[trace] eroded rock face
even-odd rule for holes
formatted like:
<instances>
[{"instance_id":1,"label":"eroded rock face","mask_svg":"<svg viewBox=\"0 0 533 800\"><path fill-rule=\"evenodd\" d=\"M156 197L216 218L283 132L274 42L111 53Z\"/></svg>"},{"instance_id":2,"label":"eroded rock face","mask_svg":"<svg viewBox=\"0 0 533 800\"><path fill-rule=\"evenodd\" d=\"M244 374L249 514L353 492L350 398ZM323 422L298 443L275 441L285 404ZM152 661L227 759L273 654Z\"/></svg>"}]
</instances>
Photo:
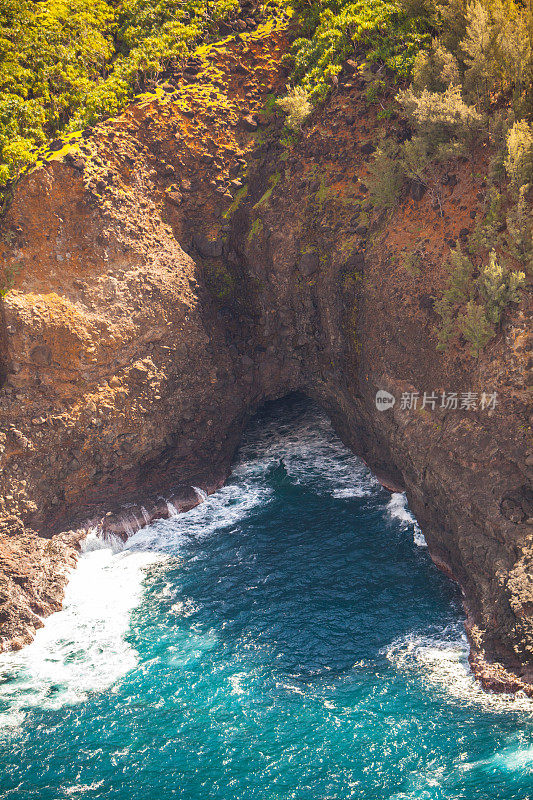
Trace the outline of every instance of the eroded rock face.
<instances>
[{"instance_id":1,"label":"eroded rock face","mask_svg":"<svg viewBox=\"0 0 533 800\"><path fill-rule=\"evenodd\" d=\"M85 531L69 532L47 539L25 529L19 519L6 517L0 523L0 627L2 634L0 641L0 649L20 649L32 640L34 631L43 625L42 618L61 608L61 601L70 570L76 566L79 542Z\"/></svg>"},{"instance_id":2,"label":"eroded rock face","mask_svg":"<svg viewBox=\"0 0 533 800\"><path fill-rule=\"evenodd\" d=\"M460 582L465 592L474 669L489 688L519 688L533 682L533 624L531 458L525 450L529 420L525 379L531 347L527 298L509 313L502 333L478 362L460 349L437 353L433 299L446 280L445 257L478 212L480 181L465 163L443 172L439 207L429 193L411 192L390 219L376 219L369 208L365 183L377 120L361 108L360 89L355 83L342 84L327 107L314 117L297 146L288 148L278 140L282 119L261 110L267 92L280 92L279 58L287 43L284 28L251 34L203 55L192 84L182 83L176 94L138 104L116 120L98 127L77 154L49 163L21 181L4 224L4 263L17 264L13 288L5 297L5 335L0 353L7 379L0 395L1 544L23 555L34 541L45 574L51 574L75 552L60 532L90 520L119 535L169 511L162 495L183 511L198 501L193 486L210 492L224 481L246 417L261 403L299 389L316 399L329 413L343 439L368 462L386 486L406 490L436 562ZM30 636L35 624L27 614L11 612L0 621L6 643ZM477 393L478 408L441 408L442 393ZM396 405L381 412L374 401L378 389L394 394ZM39 599L41 590L28 583L19 607ZM482 393L498 392L496 408L480 408ZM405 408L400 398L419 394L418 408ZM64 579L59 577L54 598L59 603ZM12 562L6 557L3 574L12 577ZM53 545L59 555L52 557L44 550Z\"/></svg>"}]
</instances>

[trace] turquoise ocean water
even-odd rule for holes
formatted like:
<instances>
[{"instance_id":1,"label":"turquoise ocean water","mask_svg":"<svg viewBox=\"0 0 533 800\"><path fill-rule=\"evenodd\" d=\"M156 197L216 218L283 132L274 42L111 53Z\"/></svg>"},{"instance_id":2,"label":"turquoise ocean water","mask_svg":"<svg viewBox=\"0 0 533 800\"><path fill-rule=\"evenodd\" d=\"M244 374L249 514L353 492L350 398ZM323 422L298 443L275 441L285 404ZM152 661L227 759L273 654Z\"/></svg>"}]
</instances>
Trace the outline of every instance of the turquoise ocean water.
<instances>
[{"instance_id":1,"label":"turquoise ocean water","mask_svg":"<svg viewBox=\"0 0 533 800\"><path fill-rule=\"evenodd\" d=\"M401 495L388 495L335 436L326 418L308 402L293 400L270 407L255 418L240 451L230 483L191 512L152 524L122 546L106 544L91 533L68 588L64 610L50 617L32 645L17 654L0 655L0 797L13 799L110 798L117 800L290 800L383 800L508 800L533 798L533 703L527 699L490 696L478 689L468 670L459 591L431 564L423 538Z\"/></svg>"}]
</instances>

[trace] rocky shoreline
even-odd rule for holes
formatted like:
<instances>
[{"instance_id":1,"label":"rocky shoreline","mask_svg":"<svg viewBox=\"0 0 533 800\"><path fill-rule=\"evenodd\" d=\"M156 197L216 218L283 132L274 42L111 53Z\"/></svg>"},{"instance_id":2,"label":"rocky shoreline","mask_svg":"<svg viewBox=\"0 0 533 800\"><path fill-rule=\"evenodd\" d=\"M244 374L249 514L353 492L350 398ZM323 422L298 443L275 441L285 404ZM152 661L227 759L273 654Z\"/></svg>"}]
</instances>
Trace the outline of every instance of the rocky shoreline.
<instances>
[{"instance_id":1,"label":"rocky shoreline","mask_svg":"<svg viewBox=\"0 0 533 800\"><path fill-rule=\"evenodd\" d=\"M287 22L275 28L263 26L203 49L194 72L87 132L82 141L50 154L45 164L21 179L1 225L3 266L11 287L3 299L0 342L0 636L24 644L46 614L59 608L68 570L76 558L76 535L63 532L100 517L107 532L120 535L165 511L161 495L185 510L194 500L194 485L209 493L224 481L247 419L263 403L299 390L323 406L341 437L388 486L406 492L435 562L445 566L462 586L468 610L472 668L486 688L524 690L533 665L533 462L527 439L532 420L527 378L531 362L531 291L509 310L502 330L478 360L459 348L437 353L435 295L449 279L445 262L451 247L473 229L480 210L486 155L480 153L474 166L460 159L442 170L442 196L438 209L429 194L407 192L393 215L374 214L368 202L368 168L383 121L364 102L364 86L346 69L330 101L312 115L298 144L282 140L283 118L268 106L268 96L282 93L286 76L279 65L291 39ZM440 398L449 393L476 395L477 407L442 408ZM382 412L375 404L377 391L388 391L397 402ZM499 400L494 408L481 408L480 397L496 391ZM424 270L409 269L414 251L424 260ZM403 396L418 396L416 408L402 405ZM423 394L435 396L435 404L422 406ZM129 504L128 520L119 512Z\"/></svg>"}]
</instances>

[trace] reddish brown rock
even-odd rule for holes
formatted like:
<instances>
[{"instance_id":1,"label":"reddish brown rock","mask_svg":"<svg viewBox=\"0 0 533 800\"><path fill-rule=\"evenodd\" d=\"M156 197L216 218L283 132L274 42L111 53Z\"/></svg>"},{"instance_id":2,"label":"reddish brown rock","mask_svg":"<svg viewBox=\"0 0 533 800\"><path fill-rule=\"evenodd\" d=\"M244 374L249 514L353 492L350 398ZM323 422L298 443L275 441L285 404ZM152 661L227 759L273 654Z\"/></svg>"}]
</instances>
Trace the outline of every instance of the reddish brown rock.
<instances>
[{"instance_id":1,"label":"reddish brown rock","mask_svg":"<svg viewBox=\"0 0 533 800\"><path fill-rule=\"evenodd\" d=\"M2 596L0 626L5 643L29 640L40 616L58 607L74 546L60 532L93 519L114 535L167 512L162 495L184 510L196 501L193 486L209 491L224 481L245 420L260 403L299 389L317 400L330 415L341 437L393 488L406 490L435 562L458 580L464 590L473 669L485 686L529 690L533 650L533 544L530 503L531 457L525 437L531 423L525 371L531 355L531 294L507 311L501 331L478 361L459 345L442 354L436 351L434 298L446 284L449 242L458 241L467 218L479 208L480 178L484 171L459 162L441 170L457 177L435 209L431 193L405 198L389 219L373 217L365 196L369 162L368 134L384 123L361 110L357 87L339 87L332 100L313 116L298 145L285 150L278 140L279 125L274 119L269 140L255 150L253 136L238 125L244 109L255 114L264 106L266 89L283 92L282 75L275 66L288 43L285 31L258 33L194 63L195 79L223 84L227 99L202 106L196 83L181 86L180 104L149 102L130 107L121 117L86 133L83 172L57 160L21 180L3 225L5 262L20 265L4 303L5 319L0 328L0 491ZM442 392L498 392L495 410L440 408ZM234 165L249 160L246 182L234 199L225 196ZM403 409L401 394L437 394L435 408ZM396 396L395 406L379 412L374 397L380 388ZM167 201L170 179L184 190L179 205ZM424 268L410 272L405 255L417 251Z\"/></svg>"}]
</instances>

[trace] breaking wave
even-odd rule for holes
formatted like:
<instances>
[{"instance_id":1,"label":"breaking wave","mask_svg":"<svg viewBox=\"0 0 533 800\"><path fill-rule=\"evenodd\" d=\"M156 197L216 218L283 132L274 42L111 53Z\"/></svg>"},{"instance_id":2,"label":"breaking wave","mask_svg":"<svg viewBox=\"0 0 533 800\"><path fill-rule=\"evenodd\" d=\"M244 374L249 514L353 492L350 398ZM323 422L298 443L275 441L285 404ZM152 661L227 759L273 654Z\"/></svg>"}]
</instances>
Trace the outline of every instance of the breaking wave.
<instances>
[{"instance_id":1,"label":"breaking wave","mask_svg":"<svg viewBox=\"0 0 533 800\"><path fill-rule=\"evenodd\" d=\"M425 538L415 518L408 508L407 503L407 499L405 493L393 493L387 506L387 510L391 518L397 520L404 530L411 528L413 532L413 541L419 547L428 547Z\"/></svg>"},{"instance_id":2,"label":"breaking wave","mask_svg":"<svg viewBox=\"0 0 533 800\"><path fill-rule=\"evenodd\" d=\"M130 614L141 598L143 577L147 568L159 559L157 553L128 550L118 553L91 533L88 537L83 552L66 588L62 610L49 617L31 644L19 652L1 654L0 659L0 714L3 725L18 724L24 719L24 712L32 707L55 708L83 701L90 692L103 690L109 687L136 665L136 654L125 637L130 621Z\"/></svg>"},{"instance_id":3,"label":"breaking wave","mask_svg":"<svg viewBox=\"0 0 533 800\"><path fill-rule=\"evenodd\" d=\"M477 706L489 711L513 711L533 713L533 700L521 694L496 694L485 692L475 679L470 669L468 659L469 647L462 623L458 622L429 634L412 632L394 641L382 651L390 663L399 671L417 676L427 684L441 692L449 699L459 701L463 704Z\"/></svg>"},{"instance_id":4,"label":"breaking wave","mask_svg":"<svg viewBox=\"0 0 533 800\"><path fill-rule=\"evenodd\" d=\"M0 656L0 721L6 733L0 739L0 797L105 797L133 800L156 796L226 800L268 796L341 800L382 797L398 800L509 800L533 796L532 700L484 693L469 671L457 589L431 564L421 532L403 494L386 495L361 461L343 447L325 416L300 402L260 414L247 433L229 483L209 498L196 486L200 504L190 512L154 522L126 540L103 541L91 532L67 588L63 610L49 617L31 645L20 652Z\"/></svg>"}]
</instances>

